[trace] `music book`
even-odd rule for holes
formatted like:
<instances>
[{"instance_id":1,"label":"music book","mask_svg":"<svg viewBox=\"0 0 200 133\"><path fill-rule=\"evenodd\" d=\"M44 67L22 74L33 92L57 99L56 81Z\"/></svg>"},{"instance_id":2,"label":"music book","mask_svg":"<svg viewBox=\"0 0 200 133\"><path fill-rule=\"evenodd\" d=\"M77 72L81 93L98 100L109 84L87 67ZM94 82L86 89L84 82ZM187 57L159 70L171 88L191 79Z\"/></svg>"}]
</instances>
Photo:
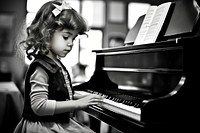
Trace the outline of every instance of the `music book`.
<instances>
[{"instance_id":1,"label":"music book","mask_svg":"<svg viewBox=\"0 0 200 133\"><path fill-rule=\"evenodd\" d=\"M135 40L134 45L144 44L151 43L155 43L158 36L164 23L168 13L172 4L172 2L168 2L161 4L157 6L155 5L151 5L148 10L143 21L139 31Z\"/></svg>"}]
</instances>

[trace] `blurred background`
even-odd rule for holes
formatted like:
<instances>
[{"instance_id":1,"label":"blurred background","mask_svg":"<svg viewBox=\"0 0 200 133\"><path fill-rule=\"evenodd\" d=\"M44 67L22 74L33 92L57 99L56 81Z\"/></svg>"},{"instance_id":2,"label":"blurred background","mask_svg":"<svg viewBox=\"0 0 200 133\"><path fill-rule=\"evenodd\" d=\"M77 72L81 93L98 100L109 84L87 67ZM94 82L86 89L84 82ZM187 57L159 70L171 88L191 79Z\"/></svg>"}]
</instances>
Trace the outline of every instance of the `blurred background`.
<instances>
[{"instance_id":1,"label":"blurred background","mask_svg":"<svg viewBox=\"0 0 200 133\"><path fill-rule=\"evenodd\" d=\"M160 0L159 2L156 0L66 0L75 9L86 19L90 27L90 31L88 33L89 37L79 37L75 42L73 49L67 57L62 59L63 63L65 64L69 71L71 75L73 82L82 81L88 80L93 73L95 66L95 56L92 50L113 47L123 46L125 37L129 30L133 27L140 16L145 14L150 4L159 4L164 2L167 0ZM23 94L23 82L25 73L27 68L31 61L27 60L23 49L17 47L18 43L23 40L26 36L26 27L30 24L36 13L43 3L44 3L50 0L1 0L0 3L0 64L1 80L10 80L14 81ZM77 76L83 70L82 77Z\"/></svg>"}]
</instances>

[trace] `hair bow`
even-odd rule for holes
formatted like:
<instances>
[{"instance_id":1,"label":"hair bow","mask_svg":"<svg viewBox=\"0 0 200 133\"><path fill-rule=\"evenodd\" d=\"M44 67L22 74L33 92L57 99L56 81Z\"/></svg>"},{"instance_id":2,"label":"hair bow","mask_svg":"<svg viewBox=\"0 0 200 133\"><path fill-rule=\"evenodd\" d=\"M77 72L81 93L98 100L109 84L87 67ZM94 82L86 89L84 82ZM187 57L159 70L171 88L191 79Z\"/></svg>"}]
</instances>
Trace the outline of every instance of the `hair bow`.
<instances>
[{"instance_id":1,"label":"hair bow","mask_svg":"<svg viewBox=\"0 0 200 133\"><path fill-rule=\"evenodd\" d=\"M67 3L64 1L63 1L61 6L54 4L53 4L56 8L51 12L53 13L55 17L60 14L61 11L67 9L72 9L72 8L69 3Z\"/></svg>"}]
</instances>

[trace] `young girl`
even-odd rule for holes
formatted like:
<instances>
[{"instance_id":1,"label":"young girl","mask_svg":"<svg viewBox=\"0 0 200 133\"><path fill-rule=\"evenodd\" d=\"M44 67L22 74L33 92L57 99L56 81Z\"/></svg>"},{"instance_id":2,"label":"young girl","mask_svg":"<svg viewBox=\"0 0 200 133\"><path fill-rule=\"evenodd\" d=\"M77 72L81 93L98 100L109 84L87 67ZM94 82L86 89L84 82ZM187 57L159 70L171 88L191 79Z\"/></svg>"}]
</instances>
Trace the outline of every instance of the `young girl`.
<instances>
[{"instance_id":1,"label":"young girl","mask_svg":"<svg viewBox=\"0 0 200 133\"><path fill-rule=\"evenodd\" d=\"M79 35L85 34L88 29L86 23L82 17L71 7L66 2L60 3L55 1L51 1L44 4L37 13L35 18L31 24L27 29L27 33L28 35L26 40L21 43L26 45L26 52L29 58L34 57L34 59L27 70L25 82L25 97L24 108L22 116L22 119L17 126L14 133L89 133L94 131L78 123L72 119L72 114L74 111L83 109L93 105L100 104L102 100L100 96L92 94L85 96L80 96L76 95L72 88L70 77L68 72L65 67L59 59L66 56L70 52L72 48L74 39Z\"/></svg>"}]
</instances>

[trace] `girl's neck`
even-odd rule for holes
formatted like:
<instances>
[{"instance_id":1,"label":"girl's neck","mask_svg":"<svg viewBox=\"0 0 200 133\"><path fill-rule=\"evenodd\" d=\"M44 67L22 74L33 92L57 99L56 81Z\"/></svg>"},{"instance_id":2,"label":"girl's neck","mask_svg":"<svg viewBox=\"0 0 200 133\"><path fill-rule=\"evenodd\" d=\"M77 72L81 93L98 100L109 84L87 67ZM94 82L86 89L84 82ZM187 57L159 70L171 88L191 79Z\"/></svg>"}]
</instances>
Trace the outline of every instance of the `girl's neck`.
<instances>
[{"instance_id":1,"label":"girl's neck","mask_svg":"<svg viewBox=\"0 0 200 133\"><path fill-rule=\"evenodd\" d=\"M48 57L55 61L59 60L58 59L58 56L56 55L51 51L49 51L49 53L47 55Z\"/></svg>"}]
</instances>

